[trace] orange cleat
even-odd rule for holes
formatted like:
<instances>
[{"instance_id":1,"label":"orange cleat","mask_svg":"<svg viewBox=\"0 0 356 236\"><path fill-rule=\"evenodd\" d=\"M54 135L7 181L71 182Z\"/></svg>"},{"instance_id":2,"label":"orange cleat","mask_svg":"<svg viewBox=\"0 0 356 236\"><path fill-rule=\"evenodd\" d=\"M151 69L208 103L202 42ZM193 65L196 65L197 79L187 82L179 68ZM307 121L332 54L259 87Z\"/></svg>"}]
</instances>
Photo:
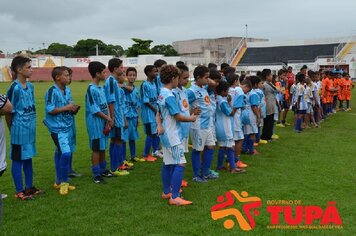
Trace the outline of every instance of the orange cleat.
<instances>
[{"instance_id":1,"label":"orange cleat","mask_svg":"<svg viewBox=\"0 0 356 236\"><path fill-rule=\"evenodd\" d=\"M179 206L188 205L192 204L192 201L188 201L183 199L179 197L178 197L174 199L172 198L170 198L169 203L171 205L175 205Z\"/></svg>"},{"instance_id":2,"label":"orange cleat","mask_svg":"<svg viewBox=\"0 0 356 236\"><path fill-rule=\"evenodd\" d=\"M249 166L241 161L237 161L236 163L236 167L239 168L247 168L245 167Z\"/></svg>"},{"instance_id":3,"label":"orange cleat","mask_svg":"<svg viewBox=\"0 0 356 236\"><path fill-rule=\"evenodd\" d=\"M255 147L259 146L259 143L254 143L253 146Z\"/></svg>"},{"instance_id":4,"label":"orange cleat","mask_svg":"<svg viewBox=\"0 0 356 236\"><path fill-rule=\"evenodd\" d=\"M181 187L188 187L188 182L187 181L183 179L181 185Z\"/></svg>"},{"instance_id":5,"label":"orange cleat","mask_svg":"<svg viewBox=\"0 0 356 236\"><path fill-rule=\"evenodd\" d=\"M165 194L164 191L161 196L163 200L164 199L170 199L172 195L172 193Z\"/></svg>"},{"instance_id":6,"label":"orange cleat","mask_svg":"<svg viewBox=\"0 0 356 236\"><path fill-rule=\"evenodd\" d=\"M158 159L150 155L146 156L148 157L144 157L145 161L149 162L153 162L157 160Z\"/></svg>"}]
</instances>

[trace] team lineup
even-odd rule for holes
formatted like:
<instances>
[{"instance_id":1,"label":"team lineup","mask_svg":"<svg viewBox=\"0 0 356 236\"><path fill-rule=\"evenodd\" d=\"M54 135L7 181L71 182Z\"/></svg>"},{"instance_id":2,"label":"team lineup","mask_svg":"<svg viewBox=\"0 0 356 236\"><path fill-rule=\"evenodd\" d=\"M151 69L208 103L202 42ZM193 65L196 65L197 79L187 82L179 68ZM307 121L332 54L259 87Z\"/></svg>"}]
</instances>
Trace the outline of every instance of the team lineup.
<instances>
[{"instance_id":1,"label":"team lineup","mask_svg":"<svg viewBox=\"0 0 356 236\"><path fill-rule=\"evenodd\" d=\"M237 75L232 67L222 64L220 72L212 62L207 66L197 66L193 72L194 81L189 88L185 88L189 81L189 68L180 61L175 65L168 65L164 60L158 60L152 65L147 65L144 70L147 78L138 89L134 84L137 77L137 70L132 67L124 69L122 60L112 57L107 66L98 61L89 63L88 70L92 78L85 97L85 115L90 148L92 152L91 158L93 182L97 184L107 183L104 178L118 176L128 175L135 162L154 162L159 158L163 158L161 174L163 188L161 197L168 200L171 205L188 205L193 203L181 197L182 186L186 186L187 182L183 179L189 145L189 136L191 141L191 164L193 172L192 182L203 183L219 178L219 171L227 170L234 174L246 173L247 166L240 158L240 154L258 155L256 146L265 144L278 138L274 127L285 127L288 110L291 108L294 113L294 130L298 133L313 126L320 127L320 122L338 110L350 111L351 90L354 86L348 74L337 68L332 71L311 71L305 66L294 76L291 68L279 70L275 76L270 69L265 69L254 76ZM16 192L15 197L26 201L44 192L40 189L34 186L32 160L36 153L36 108L34 96L34 86L27 81L32 75L31 60L23 56L16 56L13 60L11 66L15 79L8 89L6 97L2 96L2 108L8 100L12 105L12 111L6 114L6 122L10 131L10 146L9 155L12 161L11 170ZM76 187L69 184L69 176L80 175L72 169L72 155L75 151L76 141L75 116L81 108L73 101L70 86L72 72L70 68L62 66L52 69L53 84L44 95L45 109L44 123L54 144L55 182L53 186L62 195L66 195ZM142 158L136 155L136 142L139 138L138 127L141 121L146 135ZM218 146L216 169L213 171L214 149ZM109 148L110 164L107 168L105 153ZM126 159L126 147L128 141L131 158ZM22 171L25 176L25 186L22 179Z\"/></svg>"}]
</instances>

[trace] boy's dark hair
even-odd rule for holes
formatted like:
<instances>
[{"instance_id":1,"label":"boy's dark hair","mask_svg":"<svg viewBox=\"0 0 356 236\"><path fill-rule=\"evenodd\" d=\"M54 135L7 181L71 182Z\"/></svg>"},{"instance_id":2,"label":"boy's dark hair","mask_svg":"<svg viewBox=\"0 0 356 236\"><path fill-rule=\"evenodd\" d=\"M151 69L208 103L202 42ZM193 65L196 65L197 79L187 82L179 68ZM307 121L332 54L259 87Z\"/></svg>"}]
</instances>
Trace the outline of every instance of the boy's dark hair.
<instances>
[{"instance_id":1,"label":"boy's dark hair","mask_svg":"<svg viewBox=\"0 0 356 236\"><path fill-rule=\"evenodd\" d=\"M101 73L104 69L105 71L106 66L102 63L97 61L94 61L89 63L88 68L89 72L93 79L94 77L95 79L96 73Z\"/></svg>"},{"instance_id":2,"label":"boy's dark hair","mask_svg":"<svg viewBox=\"0 0 356 236\"><path fill-rule=\"evenodd\" d=\"M285 74L289 72L288 71L284 69L282 69L278 70L278 74L277 72L278 76L280 76L285 73Z\"/></svg>"},{"instance_id":3,"label":"boy's dark hair","mask_svg":"<svg viewBox=\"0 0 356 236\"><path fill-rule=\"evenodd\" d=\"M225 63L222 63L220 66L220 68L223 72L224 68L229 67L229 64Z\"/></svg>"},{"instance_id":4,"label":"boy's dark hair","mask_svg":"<svg viewBox=\"0 0 356 236\"><path fill-rule=\"evenodd\" d=\"M219 96L220 94L221 96L222 92L227 91L228 91L228 90L230 86L228 82L222 81L221 81L216 88L216 91Z\"/></svg>"},{"instance_id":5,"label":"boy's dark hair","mask_svg":"<svg viewBox=\"0 0 356 236\"><path fill-rule=\"evenodd\" d=\"M159 59L155 61L153 65L158 68L162 67L163 65L167 64L167 62L161 59Z\"/></svg>"},{"instance_id":6,"label":"boy's dark hair","mask_svg":"<svg viewBox=\"0 0 356 236\"><path fill-rule=\"evenodd\" d=\"M198 78L198 77L202 78L205 74L209 72L209 70L206 66L202 65L197 66L194 70L193 75L196 81Z\"/></svg>"},{"instance_id":7,"label":"boy's dark hair","mask_svg":"<svg viewBox=\"0 0 356 236\"><path fill-rule=\"evenodd\" d=\"M208 66L209 69L217 69L217 65L213 63L209 63Z\"/></svg>"},{"instance_id":8,"label":"boy's dark hair","mask_svg":"<svg viewBox=\"0 0 356 236\"><path fill-rule=\"evenodd\" d=\"M305 74L301 73L298 73L295 77L297 82L302 83L303 82L305 78Z\"/></svg>"},{"instance_id":9,"label":"boy's dark hair","mask_svg":"<svg viewBox=\"0 0 356 236\"><path fill-rule=\"evenodd\" d=\"M188 71L189 73L189 68L184 64L179 64L181 65L177 65L177 66L181 73L185 72L183 71Z\"/></svg>"},{"instance_id":10,"label":"boy's dark hair","mask_svg":"<svg viewBox=\"0 0 356 236\"><path fill-rule=\"evenodd\" d=\"M235 82L236 81L240 80L239 79L239 75L235 74L229 74L226 78L226 79L230 86L232 86Z\"/></svg>"},{"instance_id":11,"label":"boy's dark hair","mask_svg":"<svg viewBox=\"0 0 356 236\"><path fill-rule=\"evenodd\" d=\"M136 68L132 67L128 67L126 70L126 76L127 76L129 72L134 71L136 74L137 76L137 72Z\"/></svg>"},{"instance_id":12,"label":"boy's dark hair","mask_svg":"<svg viewBox=\"0 0 356 236\"><path fill-rule=\"evenodd\" d=\"M235 73L236 69L234 67L228 66L226 67L222 70L225 77L230 74Z\"/></svg>"},{"instance_id":13,"label":"boy's dark hair","mask_svg":"<svg viewBox=\"0 0 356 236\"><path fill-rule=\"evenodd\" d=\"M307 65L303 65L300 70L300 71L304 69L308 69Z\"/></svg>"},{"instance_id":14,"label":"boy's dark hair","mask_svg":"<svg viewBox=\"0 0 356 236\"><path fill-rule=\"evenodd\" d=\"M151 73L154 68L157 68L153 65L148 65L144 68L144 72L147 77L149 73Z\"/></svg>"},{"instance_id":15,"label":"boy's dark hair","mask_svg":"<svg viewBox=\"0 0 356 236\"><path fill-rule=\"evenodd\" d=\"M261 82L261 78L257 76L252 76L248 77L248 79L249 81L250 79L252 87L259 85L257 84Z\"/></svg>"},{"instance_id":16,"label":"boy's dark hair","mask_svg":"<svg viewBox=\"0 0 356 236\"><path fill-rule=\"evenodd\" d=\"M108 64L108 68L111 73L113 72L116 67L120 67L122 65L123 61L121 59L117 58L113 58L109 60Z\"/></svg>"},{"instance_id":17,"label":"boy's dark hair","mask_svg":"<svg viewBox=\"0 0 356 236\"><path fill-rule=\"evenodd\" d=\"M161 81L163 84L167 84L171 82L173 78L175 78L179 76L180 75L180 71L179 70L176 66L172 65L163 65L161 69L160 74Z\"/></svg>"},{"instance_id":18,"label":"boy's dark hair","mask_svg":"<svg viewBox=\"0 0 356 236\"><path fill-rule=\"evenodd\" d=\"M69 72L68 67L62 66L56 66L58 67L54 67L51 73L52 78L55 82L56 81L56 77L59 75L61 75L64 71L68 71L69 74Z\"/></svg>"},{"instance_id":19,"label":"boy's dark hair","mask_svg":"<svg viewBox=\"0 0 356 236\"><path fill-rule=\"evenodd\" d=\"M344 77L348 76L350 75L346 72L345 72L341 75Z\"/></svg>"},{"instance_id":20,"label":"boy's dark hair","mask_svg":"<svg viewBox=\"0 0 356 236\"><path fill-rule=\"evenodd\" d=\"M267 77L268 76L272 74L271 70L269 69L263 69L261 73L262 80L265 81Z\"/></svg>"},{"instance_id":21,"label":"boy's dark hair","mask_svg":"<svg viewBox=\"0 0 356 236\"><path fill-rule=\"evenodd\" d=\"M218 80L220 81L222 77L219 71L215 69L210 69L210 75L209 77L213 80Z\"/></svg>"},{"instance_id":22,"label":"boy's dark hair","mask_svg":"<svg viewBox=\"0 0 356 236\"><path fill-rule=\"evenodd\" d=\"M22 67L27 63L31 63L32 60L29 58L22 55L17 55L19 56L14 57L11 63L11 69L15 74L15 75L17 74L17 70Z\"/></svg>"},{"instance_id":23,"label":"boy's dark hair","mask_svg":"<svg viewBox=\"0 0 356 236\"><path fill-rule=\"evenodd\" d=\"M176 64L176 66L184 65L186 64L182 61L177 61Z\"/></svg>"},{"instance_id":24,"label":"boy's dark hair","mask_svg":"<svg viewBox=\"0 0 356 236\"><path fill-rule=\"evenodd\" d=\"M244 80L240 82L240 86L246 85L244 86L246 86L250 89L252 89L252 85L250 80L248 79L244 79Z\"/></svg>"},{"instance_id":25,"label":"boy's dark hair","mask_svg":"<svg viewBox=\"0 0 356 236\"><path fill-rule=\"evenodd\" d=\"M73 74L73 70L69 67L66 67L65 65L66 70L68 71L69 75L72 75Z\"/></svg>"}]
</instances>

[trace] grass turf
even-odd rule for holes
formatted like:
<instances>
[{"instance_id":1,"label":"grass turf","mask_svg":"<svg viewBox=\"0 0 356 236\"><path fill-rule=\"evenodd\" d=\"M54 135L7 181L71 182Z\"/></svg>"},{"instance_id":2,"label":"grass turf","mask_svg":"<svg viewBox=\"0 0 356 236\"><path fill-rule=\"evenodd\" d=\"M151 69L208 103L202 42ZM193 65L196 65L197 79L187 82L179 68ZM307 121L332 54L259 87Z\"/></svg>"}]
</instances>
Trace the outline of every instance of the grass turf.
<instances>
[{"instance_id":1,"label":"grass turf","mask_svg":"<svg viewBox=\"0 0 356 236\"><path fill-rule=\"evenodd\" d=\"M0 180L0 192L8 193L9 197L3 201L3 220L0 230L0 235L17 235L25 233L29 235L63 235L67 234L80 235L106 235L110 234L127 235L233 235L242 233L237 224L232 230L226 230L223 226L224 219L213 221L210 215L210 209L216 202L216 198L229 190L246 191L252 196L261 197L263 205L260 209L260 215L255 217L257 227L249 234L258 235L351 235L356 232L355 219L356 203L354 199L356 178L355 173L356 131L355 112L339 112L321 124L322 129L309 129L300 134L295 134L291 126L284 128L276 128L276 133L280 136L279 140L257 148L261 154L257 156L242 156L243 161L248 164L247 175L232 175L226 172L221 174L220 178L204 184L196 184L191 181L192 173L190 163L190 154L186 156L188 163L184 178L189 181L189 187L184 190L183 194L185 198L194 202L192 206L182 207L169 206L167 201L161 200L160 160L154 163L137 163L134 170L127 176L108 179L108 185L97 185L92 182L91 175L90 153L85 123L85 112L84 99L87 83L74 82L71 86L74 101L83 107L76 118L77 130L77 150L74 155L74 167L76 171L85 174L81 177L72 179L72 184L78 187L67 196L60 196L52 187L54 180L54 169L53 158L54 146L47 130L42 123L44 116L44 94L52 83L34 83L37 109L37 156L34 160L34 184L44 190L46 194L31 201L22 202L13 197L14 187L11 175L11 160L8 161L8 169ZM277 230L267 229L270 215L266 212L267 200L301 200L303 205L317 205L325 209L327 201L336 201L339 213L343 222L343 230ZM140 126L140 138L137 143L137 154L143 153L144 136ZM0 83L0 94L5 92L10 83ZM288 122L292 123L291 115ZM214 168L217 163L214 158Z\"/></svg>"}]
</instances>

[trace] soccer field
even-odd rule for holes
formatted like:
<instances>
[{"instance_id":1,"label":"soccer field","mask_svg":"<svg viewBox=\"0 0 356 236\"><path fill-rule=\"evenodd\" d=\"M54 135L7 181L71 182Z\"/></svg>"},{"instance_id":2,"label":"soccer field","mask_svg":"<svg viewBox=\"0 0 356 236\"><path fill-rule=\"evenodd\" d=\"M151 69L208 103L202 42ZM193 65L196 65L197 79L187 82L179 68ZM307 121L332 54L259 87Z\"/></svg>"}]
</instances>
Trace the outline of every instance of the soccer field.
<instances>
[{"instance_id":1,"label":"soccer field","mask_svg":"<svg viewBox=\"0 0 356 236\"><path fill-rule=\"evenodd\" d=\"M339 112L322 123L320 129L312 128L299 134L294 133L292 125L285 128L275 128L276 133L280 136L279 140L256 148L262 154L255 156L242 155L242 160L249 165L246 174L239 175L221 171L219 179L199 184L191 182L192 172L190 162L190 154L186 156L188 161L185 178L189 183L189 187L183 189L183 197L193 201L193 205L182 207L170 206L167 201L161 199L160 160L154 163L137 163L130 175L108 179L108 185L93 184L87 133L85 125L85 95L88 82L73 82L71 86L74 101L82 107L76 117L77 135L77 149L73 157L73 166L76 171L82 173L82 177L72 179L71 183L78 188L66 196L62 196L52 188L54 181L54 163L53 159L54 145L46 128L42 122L44 115L44 94L53 83L34 83L37 109L37 155L34 159L34 185L46 191L45 195L30 201L22 201L14 198L14 186L11 174L11 161L8 159L8 169L0 179L0 193L6 193L10 196L3 202L2 226L0 226L0 235L161 235L237 235L243 233L235 217L229 216L224 219L213 220L211 216L211 207L217 204L217 197L231 190L248 192L250 196L258 196L262 201L258 215L252 214L257 226L248 233L254 235L353 235L356 231L356 200L356 171L356 144L356 106L351 112ZM279 200L283 200L294 209L297 205L321 207L324 214L328 202L336 202L338 213L342 221L342 227L336 229L269 229L271 215L267 211L267 207ZM141 125L137 151L138 155L142 153L145 137ZM224 228L225 219L233 220L236 226L229 230ZM0 93L5 93L9 83L0 83ZM233 208L242 209L242 202L235 202ZM288 225L280 214L279 225ZM313 222L312 226L320 226L320 219ZM290 114L288 123L293 123ZM212 166L216 167L216 157ZM355 89L353 93L355 99L356 94Z\"/></svg>"}]
</instances>

